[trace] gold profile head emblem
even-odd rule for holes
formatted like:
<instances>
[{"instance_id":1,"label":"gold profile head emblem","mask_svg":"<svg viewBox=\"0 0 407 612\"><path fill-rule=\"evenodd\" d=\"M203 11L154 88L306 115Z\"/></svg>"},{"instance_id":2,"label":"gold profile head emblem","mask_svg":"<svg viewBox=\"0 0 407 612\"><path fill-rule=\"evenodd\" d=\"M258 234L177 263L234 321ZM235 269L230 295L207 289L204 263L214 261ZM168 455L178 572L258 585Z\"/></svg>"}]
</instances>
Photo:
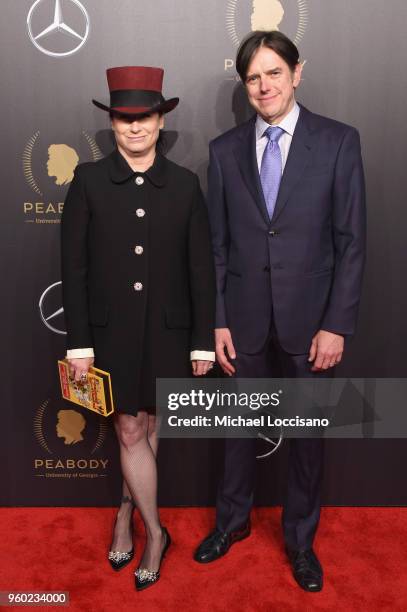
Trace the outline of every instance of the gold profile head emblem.
<instances>
[{"instance_id":1,"label":"gold profile head emblem","mask_svg":"<svg viewBox=\"0 0 407 612\"><path fill-rule=\"evenodd\" d=\"M297 45L302 39L305 33L307 27L309 15L308 0L292 0L288 2L285 0L252 0L248 2L241 0L228 0L226 10L226 28L233 43L237 48L242 40L242 36L246 35L248 28L247 20L248 10L251 6L250 21L251 31L264 31L279 30L281 25L283 30L293 41ZM287 23L292 23L296 13L297 28L295 32L286 31Z\"/></svg>"},{"instance_id":2,"label":"gold profile head emblem","mask_svg":"<svg viewBox=\"0 0 407 612\"><path fill-rule=\"evenodd\" d=\"M64 439L64 445L73 445L83 440L82 433L86 425L86 421L82 414L74 410L58 410L57 417L58 421L56 426L57 436Z\"/></svg>"},{"instance_id":3,"label":"gold profile head emblem","mask_svg":"<svg viewBox=\"0 0 407 612\"><path fill-rule=\"evenodd\" d=\"M49 455L54 455L55 449L53 448L54 434L58 438L65 438L64 444L71 447L79 442L89 442L91 443L90 455L93 455L102 447L108 434L108 426L105 418L99 416L98 421L97 431L93 431L92 422L89 430L86 431L86 441L84 440L83 435L84 430L88 423L79 411L64 409L54 410L50 399L48 398L38 407L35 413L33 423L34 434L37 441L41 448ZM52 428L48 430L47 421Z\"/></svg>"},{"instance_id":4,"label":"gold profile head emblem","mask_svg":"<svg viewBox=\"0 0 407 612\"><path fill-rule=\"evenodd\" d=\"M279 0L253 0L252 4L251 27L252 31L261 30L278 30L284 15L284 10L283 6Z\"/></svg>"},{"instance_id":5,"label":"gold profile head emblem","mask_svg":"<svg viewBox=\"0 0 407 612\"><path fill-rule=\"evenodd\" d=\"M75 149L65 144L52 144L47 148L48 156L48 160L46 164L48 177L55 177L54 181L56 185L61 186L69 184L73 178L74 170L79 161L79 156ZM37 149L37 144L41 142L40 131L37 131L28 141L24 149L22 158L24 175L28 184L35 193L42 196L43 194L34 175L32 159L35 153L34 149ZM103 157L103 155L95 141L86 131L82 130L82 135L84 139L89 147L93 161L97 161Z\"/></svg>"},{"instance_id":6,"label":"gold profile head emblem","mask_svg":"<svg viewBox=\"0 0 407 612\"><path fill-rule=\"evenodd\" d=\"M55 177L55 185L65 185L71 182L73 178L75 168L79 161L79 157L76 151L71 147L65 144L51 144L48 149L48 159L47 166L48 176Z\"/></svg>"}]
</instances>

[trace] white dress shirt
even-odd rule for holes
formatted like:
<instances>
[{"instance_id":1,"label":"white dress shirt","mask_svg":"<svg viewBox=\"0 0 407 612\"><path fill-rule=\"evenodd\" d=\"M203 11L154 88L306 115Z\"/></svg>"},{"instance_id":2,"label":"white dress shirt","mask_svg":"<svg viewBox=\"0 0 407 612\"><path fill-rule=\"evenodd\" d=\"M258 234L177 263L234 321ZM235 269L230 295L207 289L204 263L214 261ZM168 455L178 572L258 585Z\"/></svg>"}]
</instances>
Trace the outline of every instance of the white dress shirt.
<instances>
[{"instance_id":1,"label":"white dress shirt","mask_svg":"<svg viewBox=\"0 0 407 612\"><path fill-rule=\"evenodd\" d=\"M296 101L293 107L289 113L277 124L273 124L273 127L279 127L284 130L278 142L280 148L282 160L282 172L284 171L294 132L299 117L300 109ZM263 154L268 142L268 137L264 135L265 131L270 125L258 114L256 121L256 154L259 173L260 173L261 165Z\"/></svg>"}]
</instances>

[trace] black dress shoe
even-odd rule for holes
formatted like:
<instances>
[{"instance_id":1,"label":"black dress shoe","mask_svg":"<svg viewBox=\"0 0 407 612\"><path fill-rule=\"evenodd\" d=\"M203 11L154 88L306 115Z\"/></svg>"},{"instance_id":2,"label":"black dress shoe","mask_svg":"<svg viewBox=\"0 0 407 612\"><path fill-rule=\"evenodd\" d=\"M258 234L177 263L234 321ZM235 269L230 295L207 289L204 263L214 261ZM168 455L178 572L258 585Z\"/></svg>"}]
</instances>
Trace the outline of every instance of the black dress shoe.
<instances>
[{"instance_id":1,"label":"black dress shoe","mask_svg":"<svg viewBox=\"0 0 407 612\"><path fill-rule=\"evenodd\" d=\"M287 549L287 553L292 569L294 578L302 589L311 592L316 592L321 591L323 584L323 571L320 563L313 549L296 551Z\"/></svg>"},{"instance_id":2,"label":"black dress shoe","mask_svg":"<svg viewBox=\"0 0 407 612\"><path fill-rule=\"evenodd\" d=\"M135 586L137 591L143 590L153 585L159 580L160 576L160 570L161 564L171 543L171 538L169 533L165 526L161 528L166 539L165 545L161 554L159 567L158 571L153 571L146 568L138 568L135 573Z\"/></svg>"},{"instance_id":3,"label":"black dress shoe","mask_svg":"<svg viewBox=\"0 0 407 612\"><path fill-rule=\"evenodd\" d=\"M227 553L233 543L244 539L250 535L250 524L248 521L241 529L230 532L221 532L216 529L212 532L204 539L195 552L194 556L194 560L200 563L209 563L221 557Z\"/></svg>"}]
</instances>

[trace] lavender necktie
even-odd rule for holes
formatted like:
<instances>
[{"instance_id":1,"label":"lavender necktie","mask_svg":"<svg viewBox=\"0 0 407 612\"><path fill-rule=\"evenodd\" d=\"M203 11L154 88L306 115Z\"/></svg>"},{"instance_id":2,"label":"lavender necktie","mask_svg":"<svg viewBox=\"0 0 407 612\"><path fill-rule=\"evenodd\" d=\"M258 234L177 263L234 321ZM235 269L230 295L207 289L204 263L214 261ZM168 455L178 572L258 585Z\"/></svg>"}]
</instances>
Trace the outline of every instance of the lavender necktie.
<instances>
[{"instance_id":1,"label":"lavender necktie","mask_svg":"<svg viewBox=\"0 0 407 612\"><path fill-rule=\"evenodd\" d=\"M268 138L268 142L264 151L261 164L260 175L261 182L268 213L270 220L272 218L278 194L282 173L282 161L280 149L278 142L284 131L281 127L271 126L263 132Z\"/></svg>"}]
</instances>

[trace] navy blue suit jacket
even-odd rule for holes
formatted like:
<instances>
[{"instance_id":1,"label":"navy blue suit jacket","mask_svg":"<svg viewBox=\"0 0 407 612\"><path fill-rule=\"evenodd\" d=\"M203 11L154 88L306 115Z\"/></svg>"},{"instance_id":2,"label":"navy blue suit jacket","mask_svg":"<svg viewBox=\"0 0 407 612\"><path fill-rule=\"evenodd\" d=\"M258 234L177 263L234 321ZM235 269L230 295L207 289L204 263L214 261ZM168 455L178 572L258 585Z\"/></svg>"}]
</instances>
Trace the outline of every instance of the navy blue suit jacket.
<instances>
[{"instance_id":1,"label":"navy blue suit jacket","mask_svg":"<svg viewBox=\"0 0 407 612\"><path fill-rule=\"evenodd\" d=\"M217 305L216 328L230 327L235 349L250 354L258 352L266 341L273 316L281 347L292 355L309 352L312 336L320 329L348 336L354 333L360 296L365 254L365 188L358 131L352 127L312 113L302 106L282 178L273 218L269 220L260 182L255 149L255 117L210 142L210 163L208 173L208 206L212 233L217 283Z\"/></svg>"}]
</instances>

